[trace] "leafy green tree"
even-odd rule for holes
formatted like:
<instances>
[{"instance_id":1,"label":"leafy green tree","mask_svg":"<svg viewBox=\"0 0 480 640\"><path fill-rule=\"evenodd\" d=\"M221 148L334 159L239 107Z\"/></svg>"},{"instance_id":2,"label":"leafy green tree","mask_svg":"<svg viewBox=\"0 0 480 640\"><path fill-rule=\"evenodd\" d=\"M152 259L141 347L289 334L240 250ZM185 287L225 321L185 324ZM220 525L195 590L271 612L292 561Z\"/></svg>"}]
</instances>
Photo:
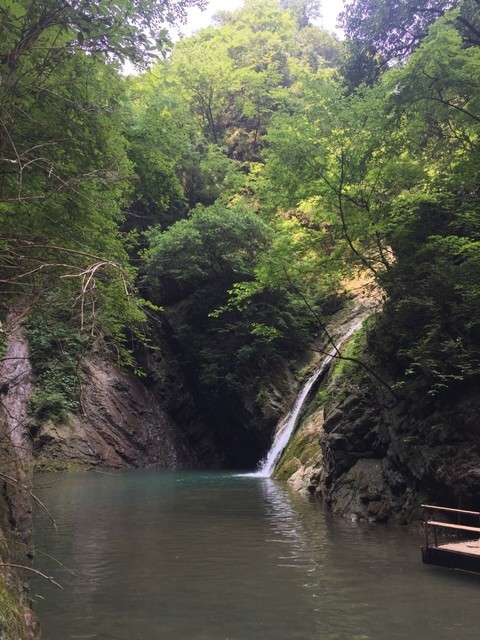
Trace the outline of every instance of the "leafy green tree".
<instances>
[{"instance_id":1,"label":"leafy green tree","mask_svg":"<svg viewBox=\"0 0 480 640\"><path fill-rule=\"evenodd\" d=\"M364 82L371 84L377 81L383 71L394 62L402 62L418 47L427 36L429 27L450 10L458 8L455 19L457 28L467 46L480 45L480 4L478 0L423 0L419 2L411 2L407 0L353 0L347 4L340 21L344 30L348 37L347 46L349 53L343 71L350 87L355 87Z\"/></svg>"},{"instance_id":2,"label":"leafy green tree","mask_svg":"<svg viewBox=\"0 0 480 640\"><path fill-rule=\"evenodd\" d=\"M298 29L303 29L311 25L313 20L318 20L321 16L321 3L317 0L281 0L280 6L290 11L295 19Z\"/></svg>"},{"instance_id":3,"label":"leafy green tree","mask_svg":"<svg viewBox=\"0 0 480 640\"><path fill-rule=\"evenodd\" d=\"M375 335L384 360L391 363L402 383L415 383L431 394L438 395L476 380L479 375L480 332L478 322L479 208L478 191L479 169L477 147L480 131L479 104L479 85L471 80L477 75L480 61L480 47L466 46L455 11L436 23L423 43L410 57L404 69L390 73L384 78L397 124L402 130L402 145L410 157L427 170L418 175L416 187L393 198L385 225L386 239L395 255L395 263L379 278L388 296L384 312Z\"/></svg>"},{"instance_id":4,"label":"leafy green tree","mask_svg":"<svg viewBox=\"0 0 480 640\"><path fill-rule=\"evenodd\" d=\"M471 191L477 188L479 167L476 151L479 130L480 94L478 84L471 79L477 77L480 67L480 46L466 47L457 25L456 11L439 20L419 49L413 53L404 69L388 74L385 80L387 90L391 94L392 113L396 118L396 122L402 126L404 143L410 156L418 158L424 166L428 166L428 184L430 188L452 191Z\"/></svg>"},{"instance_id":5,"label":"leafy green tree","mask_svg":"<svg viewBox=\"0 0 480 640\"><path fill-rule=\"evenodd\" d=\"M259 192L266 208L292 210L300 219L303 211L308 225L328 228L331 258L357 268L367 268L386 295L385 309L372 339L383 362L390 363L393 377L417 383L432 394L478 377L478 324L468 310L478 307L478 226L478 192L479 86L472 78L478 77L479 47L467 45L460 27L457 9L438 20L402 68L389 70L373 88L348 96L323 73L323 85L307 77L296 90L304 113L276 114L270 126L266 168L259 183Z\"/></svg>"},{"instance_id":6,"label":"leafy green tree","mask_svg":"<svg viewBox=\"0 0 480 640\"><path fill-rule=\"evenodd\" d=\"M413 382L430 395L444 394L480 377L480 287L480 252L479 201L476 195L463 197L418 195L402 198L396 205L388 236L397 257L395 264L382 276L381 281L388 295L384 310L370 339L371 346L388 366L400 385Z\"/></svg>"},{"instance_id":7,"label":"leafy green tree","mask_svg":"<svg viewBox=\"0 0 480 640\"><path fill-rule=\"evenodd\" d=\"M151 56L159 47L164 48L170 43L166 27L179 20L184 22L186 15L185 10L187 6L203 5L199 0L170 0L164 3L153 0L108 0L95 4L87 0L73 0L61 2L49 0L40 3L29 0L17 0L13 2L3 0L0 6L3 37L0 52L0 63L10 70L14 69L20 57L27 55L41 55L45 64L54 64L59 51L81 50L104 56L130 60L143 64L146 56Z\"/></svg>"},{"instance_id":8,"label":"leafy green tree","mask_svg":"<svg viewBox=\"0 0 480 640\"><path fill-rule=\"evenodd\" d=\"M370 270L373 275L388 266L389 259L382 237L382 221L387 209L385 194L392 191L398 192L414 180L408 158L398 159L397 136L393 127L385 118L385 97L381 91L369 93L368 98L344 98L341 87L332 82L331 73L323 72L322 82L318 76L317 89L304 96L302 114L280 115L275 118L270 129L263 197L272 206L303 211L310 223L320 228L328 227L331 239L340 244L339 250L345 266L350 265Z\"/></svg>"},{"instance_id":9,"label":"leafy green tree","mask_svg":"<svg viewBox=\"0 0 480 640\"><path fill-rule=\"evenodd\" d=\"M188 112L176 95L165 92L158 93L152 89L148 83L148 77L142 78L135 77L127 80L128 91L127 100L129 111L127 118L126 135L129 141L128 153L134 167L135 177L133 185L132 201L126 214L126 228L142 232L152 225L159 224L167 226L185 215L187 204L183 185L177 168L183 158L193 151L195 132L191 126Z\"/></svg>"},{"instance_id":10,"label":"leafy green tree","mask_svg":"<svg viewBox=\"0 0 480 640\"><path fill-rule=\"evenodd\" d=\"M290 11L281 7L276 0L265 2L249 0L244 7L230 14L224 14L220 27L206 29L191 38L187 38L176 46L172 58L156 67L158 93L179 96L184 104L188 105L192 118L206 142L225 150L229 157L242 163L259 162L266 132L273 113L288 108L290 88L296 81L296 75L325 66L335 66L341 57L341 47L335 39L321 29L310 27L298 30ZM144 83L152 83L147 76Z\"/></svg>"},{"instance_id":11,"label":"leafy green tree","mask_svg":"<svg viewBox=\"0 0 480 640\"><path fill-rule=\"evenodd\" d=\"M146 254L146 266L151 297L156 303L165 305L173 334L180 345L185 363L207 397L218 402L222 394L235 396L238 404L238 394L256 395L274 366L306 346L307 324L301 321L306 309L299 313L286 287L274 282L255 284L255 269L270 241L271 232L258 216L241 205L230 209L219 203L209 208L197 207L189 218L178 222L165 231L153 230L150 234L150 247ZM234 301L229 300L233 291Z\"/></svg>"},{"instance_id":12,"label":"leafy green tree","mask_svg":"<svg viewBox=\"0 0 480 640\"><path fill-rule=\"evenodd\" d=\"M1 268L7 299L21 292L26 304L33 302L42 289L46 292L52 286L79 300L78 310L82 322L91 326L94 292L99 294L102 280L121 291L131 287L127 257L118 228L131 174L131 166L127 158L125 140L118 125L119 100L122 85L112 70L80 53L62 61L37 90L35 98L30 95L31 83L17 84L17 103L6 102L4 115L9 121L5 128L0 212L2 219L2 259ZM65 81L72 76L84 76L84 83L71 86ZM98 304L95 315L98 322L102 315Z\"/></svg>"},{"instance_id":13,"label":"leafy green tree","mask_svg":"<svg viewBox=\"0 0 480 640\"><path fill-rule=\"evenodd\" d=\"M251 271L256 255L264 245L268 231L259 218L247 210L239 208L228 209L221 202L209 207L198 206L188 218L177 222L165 231L153 228L149 233L150 247L145 255L147 272L151 282L159 293L161 301L176 301L213 284L219 288L219 297L223 297L234 282L247 276Z\"/></svg>"},{"instance_id":14,"label":"leafy green tree","mask_svg":"<svg viewBox=\"0 0 480 640\"><path fill-rule=\"evenodd\" d=\"M326 31L313 26L307 26L295 35L293 54L299 60L301 65L308 65L311 71L315 73L322 67L338 68L342 64L344 57L344 46L339 41Z\"/></svg>"},{"instance_id":15,"label":"leafy green tree","mask_svg":"<svg viewBox=\"0 0 480 640\"><path fill-rule=\"evenodd\" d=\"M202 32L198 37L184 40L176 47L172 63L172 71L177 81L181 86L203 131L205 138L210 142L217 144L223 139L224 123L222 118L228 106L229 89L232 83L234 72L233 63L227 55L222 54L221 43L214 35L213 29Z\"/></svg>"},{"instance_id":16,"label":"leafy green tree","mask_svg":"<svg viewBox=\"0 0 480 640\"><path fill-rule=\"evenodd\" d=\"M0 217L2 224L0 247L0 276L4 285L3 295L6 303L20 294L25 305L42 303L45 296L70 298L81 327L108 334L121 342L125 325L137 325L144 318L134 297L134 272L129 265L125 239L119 229L131 189L132 165L127 156L127 143L123 130L124 87L113 60L129 57L135 62L146 61L153 50L152 31L183 15L185 4L148 2L105 2L98 6L88 2L42 3L21 0L0 4L2 37L0 47L1 82L0 87Z\"/></svg>"}]
</instances>

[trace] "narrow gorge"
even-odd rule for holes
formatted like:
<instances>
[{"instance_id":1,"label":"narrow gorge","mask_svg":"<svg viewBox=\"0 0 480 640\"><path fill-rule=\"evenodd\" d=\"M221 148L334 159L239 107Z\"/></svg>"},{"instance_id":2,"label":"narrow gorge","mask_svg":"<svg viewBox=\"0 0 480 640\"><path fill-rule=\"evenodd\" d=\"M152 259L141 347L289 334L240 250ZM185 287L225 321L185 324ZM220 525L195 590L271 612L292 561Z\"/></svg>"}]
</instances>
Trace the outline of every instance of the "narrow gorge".
<instances>
[{"instance_id":1,"label":"narrow gorge","mask_svg":"<svg viewBox=\"0 0 480 640\"><path fill-rule=\"evenodd\" d=\"M478 620L468 581L438 587L438 629L424 614L433 607L415 556L421 501L480 512L480 86L480 0L419 0L348 0L343 7L317 0L250 0L218 7L202 0L64 0L0 0L0 640L37 640L71 637L186 640L236 640L406 638L469 638L466 619ZM386 578L394 603L410 575L412 590L398 617L377 587ZM467 601L468 613L453 630L448 605ZM209 4L210 26L196 30L192 16ZM404 584L389 582L402 555L406 558ZM379 629L380 612L388 609L394 622ZM334 8L339 18L335 32L324 20ZM348 551L357 546L367 554L351 558Z\"/></svg>"}]
</instances>

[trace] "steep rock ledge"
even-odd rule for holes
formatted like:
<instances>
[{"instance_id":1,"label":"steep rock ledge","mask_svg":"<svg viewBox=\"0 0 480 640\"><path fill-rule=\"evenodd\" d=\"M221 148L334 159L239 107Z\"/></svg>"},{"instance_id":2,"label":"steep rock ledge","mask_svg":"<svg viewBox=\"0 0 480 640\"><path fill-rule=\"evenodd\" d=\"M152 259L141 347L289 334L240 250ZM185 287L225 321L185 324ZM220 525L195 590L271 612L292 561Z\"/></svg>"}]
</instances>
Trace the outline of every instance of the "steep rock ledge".
<instances>
[{"instance_id":1,"label":"steep rock ledge","mask_svg":"<svg viewBox=\"0 0 480 640\"><path fill-rule=\"evenodd\" d=\"M28 429L30 422L27 409L27 402L34 389L32 381L32 369L29 357L29 351L22 324L23 313L21 309L13 309L9 316L5 333L8 337L5 353L0 363L0 399L5 425L5 436L15 450L15 457L28 463L31 456L31 446L28 434Z\"/></svg>"},{"instance_id":2,"label":"steep rock ledge","mask_svg":"<svg viewBox=\"0 0 480 640\"><path fill-rule=\"evenodd\" d=\"M480 509L480 388L470 388L449 397L435 399L404 390L401 400L396 401L363 371L353 377L329 380L311 402L278 470L280 477L287 479L299 490L321 496L335 512L347 518L407 523L418 519L422 500L459 508Z\"/></svg>"},{"instance_id":3,"label":"steep rock ledge","mask_svg":"<svg viewBox=\"0 0 480 640\"><path fill-rule=\"evenodd\" d=\"M161 406L152 393L133 375L110 363L96 357L83 360L81 374L83 381L81 393L81 412L71 416L65 424L55 424L50 421L42 425L35 436L34 451L38 466L49 468L96 466L115 468L157 466L170 468L196 466L198 462L183 433Z\"/></svg>"},{"instance_id":4,"label":"steep rock ledge","mask_svg":"<svg viewBox=\"0 0 480 640\"><path fill-rule=\"evenodd\" d=\"M32 521L29 488L29 470L31 463L31 447L28 432L29 422L26 403L33 389L28 350L21 323L22 310L13 310L9 317L5 332L8 338L5 354L0 364L0 562L2 566L0 570L0 637L4 640L32 640L39 637L38 625L31 608L26 584L30 571L18 567L30 567L33 554L31 539Z\"/></svg>"},{"instance_id":5,"label":"steep rock ledge","mask_svg":"<svg viewBox=\"0 0 480 640\"><path fill-rule=\"evenodd\" d=\"M35 640L40 637L38 623L32 609L27 585L31 573L27 568L31 566L34 553L31 538L32 526L30 496L27 490L30 482L21 467L11 463L13 453L4 443L5 431L2 427L1 464L2 474L0 482L1 489L0 500L0 578L0 639L5 640ZM0 419L3 428L4 419Z\"/></svg>"},{"instance_id":6,"label":"steep rock ledge","mask_svg":"<svg viewBox=\"0 0 480 640\"><path fill-rule=\"evenodd\" d=\"M31 610L26 584L33 555L31 539L32 519L30 485L30 473L34 464L45 469L104 467L114 468L156 466L171 468L199 466L203 460L194 452L191 441L192 411L177 414L187 422L180 427L162 405L172 406L174 401L167 403L162 395L167 390L178 406L188 399L188 391L176 395L174 389L177 379L170 377L161 384L147 386L131 373L122 370L95 353L84 359L78 369L82 384L80 403L82 409L60 425L50 421L39 425L29 414L27 403L35 390L28 346L22 322L25 313L20 308L12 310L4 331L7 338L5 354L0 364L0 562L0 636L3 640L33 640L39 636L38 624ZM202 456L213 458L215 448L205 435L206 428L197 417L194 432L197 439L204 438Z\"/></svg>"},{"instance_id":7,"label":"steep rock ledge","mask_svg":"<svg viewBox=\"0 0 480 640\"><path fill-rule=\"evenodd\" d=\"M364 376L362 386L350 386L350 394L330 410L326 417L322 442L324 454L324 497L334 510L342 514L377 520L408 521L418 513L419 504L424 500L461 508L479 508L480 472L480 389L466 390L454 397L433 399L412 394L404 394L400 401L393 403Z\"/></svg>"}]
</instances>

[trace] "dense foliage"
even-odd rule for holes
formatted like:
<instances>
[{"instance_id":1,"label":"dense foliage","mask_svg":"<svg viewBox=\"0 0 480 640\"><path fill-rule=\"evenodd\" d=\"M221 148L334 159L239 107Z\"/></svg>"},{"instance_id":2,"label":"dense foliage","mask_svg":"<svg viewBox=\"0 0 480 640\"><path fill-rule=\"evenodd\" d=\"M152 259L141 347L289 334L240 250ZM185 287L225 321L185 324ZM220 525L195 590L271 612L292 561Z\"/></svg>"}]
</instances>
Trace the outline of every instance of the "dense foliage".
<instances>
[{"instance_id":1,"label":"dense foliage","mask_svg":"<svg viewBox=\"0 0 480 640\"><path fill-rule=\"evenodd\" d=\"M43 2L1 0L0 169L0 274L4 308L16 299L33 308L62 308L55 321L114 345L127 360L126 335L141 334L147 304L167 327L189 377L213 408L222 396L259 405L271 374L306 348L343 292L345 280L362 273L384 292L385 307L369 341L399 389L411 381L433 395L479 379L480 372L480 274L479 247L480 7L477 0L430 2L351 0L342 18L348 41L342 42L313 24L320 6L312 0L249 0L234 13L220 12L215 25L177 43L170 55L156 60L148 71L124 78L117 63L125 57L146 65L155 39L164 45L168 38L164 28L194 2ZM60 411L75 407L59 382ZM41 397L33 409L41 417Z\"/></svg>"},{"instance_id":2,"label":"dense foliage","mask_svg":"<svg viewBox=\"0 0 480 640\"><path fill-rule=\"evenodd\" d=\"M345 79L350 86L357 86L363 82L370 84L376 81L386 68L396 62L403 61L419 46L428 35L429 27L439 20L446 13L458 7L455 17L456 27L467 45L480 45L480 0L421 0L414 2L407 0L354 0L347 3L340 21L347 35L347 53L344 69Z\"/></svg>"},{"instance_id":3,"label":"dense foliage","mask_svg":"<svg viewBox=\"0 0 480 640\"><path fill-rule=\"evenodd\" d=\"M81 330L106 335L121 349L125 326L138 326L143 319L140 301L134 297L134 273L128 259L129 238L121 233L122 210L128 201L134 169L128 156L124 122L125 87L115 60L129 58L135 62L145 62L152 51L153 31L164 44L166 35L165 26L184 14L185 7L194 2L156 2L147 0L120 2L39 2L6 0L0 3L1 31L0 60L0 278L3 284L2 303L6 309L12 300L21 302L24 312L38 313L53 304L72 308L71 319Z\"/></svg>"}]
</instances>

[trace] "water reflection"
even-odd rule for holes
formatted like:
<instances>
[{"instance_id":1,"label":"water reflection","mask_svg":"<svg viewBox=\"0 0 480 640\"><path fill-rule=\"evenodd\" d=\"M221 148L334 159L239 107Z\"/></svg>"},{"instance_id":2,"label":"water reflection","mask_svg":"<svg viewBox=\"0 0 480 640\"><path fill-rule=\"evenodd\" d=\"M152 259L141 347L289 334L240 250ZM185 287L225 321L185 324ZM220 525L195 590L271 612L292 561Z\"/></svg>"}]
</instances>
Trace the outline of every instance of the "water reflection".
<instances>
[{"instance_id":1,"label":"water reflection","mask_svg":"<svg viewBox=\"0 0 480 640\"><path fill-rule=\"evenodd\" d=\"M132 471L107 475L81 474L72 476L40 493L58 521L58 535L40 515L37 519L36 544L80 575L74 576L40 556L37 566L62 583L66 589L57 592L52 585L36 581L34 591L42 596L37 605L43 624L45 639L92 638L99 640L296 640L399 639L446 640L454 633L457 640L466 640L480 620L477 604L479 579L420 565L419 536L400 529L342 522L324 511L318 503L295 495L286 486L268 479L240 478L227 474L176 473L153 471Z\"/></svg>"}]
</instances>

